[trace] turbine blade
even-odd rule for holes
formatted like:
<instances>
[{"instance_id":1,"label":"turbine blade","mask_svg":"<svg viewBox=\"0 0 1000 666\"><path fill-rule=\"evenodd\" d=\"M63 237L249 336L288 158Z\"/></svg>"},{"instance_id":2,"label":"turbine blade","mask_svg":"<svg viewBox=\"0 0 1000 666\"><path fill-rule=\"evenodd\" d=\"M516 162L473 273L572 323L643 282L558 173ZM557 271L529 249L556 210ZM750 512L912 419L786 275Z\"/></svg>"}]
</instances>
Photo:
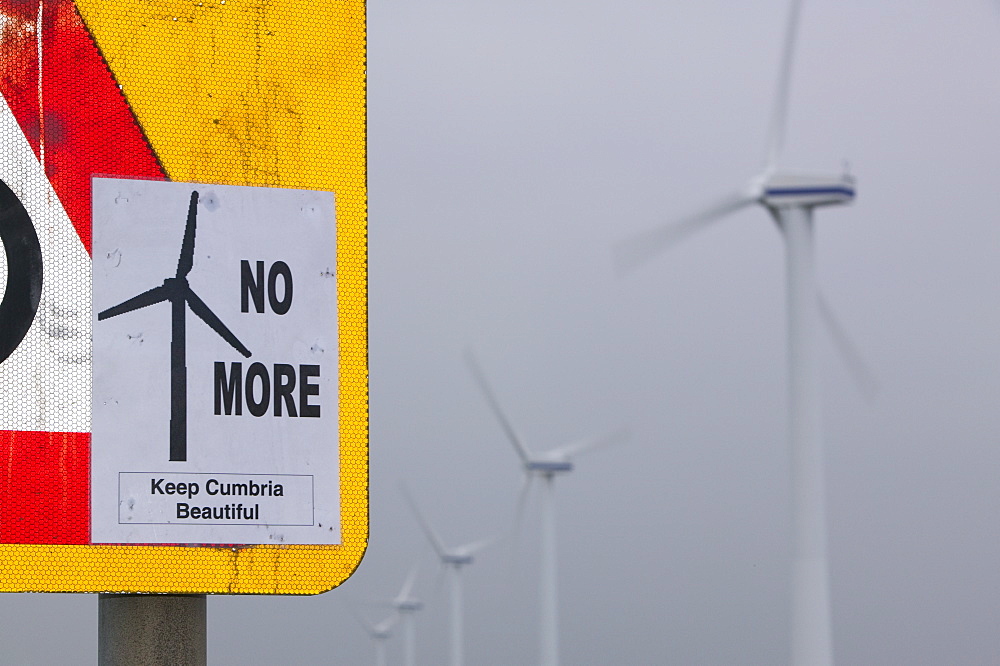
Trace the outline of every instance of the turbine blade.
<instances>
[{"instance_id":1,"label":"turbine blade","mask_svg":"<svg viewBox=\"0 0 1000 666\"><path fill-rule=\"evenodd\" d=\"M675 243L723 218L727 215L753 203L757 200L746 193L736 193L721 199L700 212L677 221L642 232L626 240L617 243L614 249L614 263L616 272L620 277L656 256Z\"/></svg>"},{"instance_id":2,"label":"turbine blade","mask_svg":"<svg viewBox=\"0 0 1000 666\"><path fill-rule=\"evenodd\" d=\"M849 372L863 396L868 400L872 400L878 392L878 382L874 374L857 347L835 315L828 301L822 293L818 291L817 295L819 309L821 318Z\"/></svg>"},{"instance_id":3,"label":"turbine blade","mask_svg":"<svg viewBox=\"0 0 1000 666\"><path fill-rule=\"evenodd\" d=\"M551 458L555 460L565 461L575 456L600 448L625 441L630 435L629 431L625 428L620 429L595 437L582 440L551 450L545 454L547 458Z\"/></svg>"},{"instance_id":4,"label":"turbine blade","mask_svg":"<svg viewBox=\"0 0 1000 666\"><path fill-rule=\"evenodd\" d=\"M440 558L445 556L447 550L443 543L425 518L405 483L400 482L400 489L407 503L414 514L422 530L430 543Z\"/></svg>"},{"instance_id":5,"label":"turbine blade","mask_svg":"<svg viewBox=\"0 0 1000 666\"><path fill-rule=\"evenodd\" d=\"M385 619L378 623L369 622L356 608L355 604L344 602L344 606L347 610L372 638L377 638L385 635L392 627L398 619L398 614L394 612Z\"/></svg>"},{"instance_id":6,"label":"turbine blade","mask_svg":"<svg viewBox=\"0 0 1000 666\"><path fill-rule=\"evenodd\" d=\"M348 611L363 628L367 634L372 634L374 630L374 625L367 621L353 605L349 603L344 603L344 606Z\"/></svg>"},{"instance_id":7,"label":"turbine blade","mask_svg":"<svg viewBox=\"0 0 1000 666\"><path fill-rule=\"evenodd\" d=\"M465 357L475 379L505 433L524 464L529 463L530 454L526 446L512 426L500 406L485 376L471 350L466 350Z\"/></svg>"},{"instance_id":8,"label":"turbine blade","mask_svg":"<svg viewBox=\"0 0 1000 666\"><path fill-rule=\"evenodd\" d=\"M396 623L399 617L397 613L393 613L393 614L373 626L373 630L378 635L387 635L388 633Z\"/></svg>"},{"instance_id":9,"label":"turbine blade","mask_svg":"<svg viewBox=\"0 0 1000 666\"><path fill-rule=\"evenodd\" d=\"M461 546L456 549L457 552L463 555L472 555L499 542L502 538L502 534L498 534L490 537L474 541Z\"/></svg>"},{"instance_id":10,"label":"turbine blade","mask_svg":"<svg viewBox=\"0 0 1000 666\"><path fill-rule=\"evenodd\" d=\"M523 523L523 517L528 495L531 489L532 475L525 474L519 491L515 514L515 519L513 529L515 534L519 532L520 527Z\"/></svg>"},{"instance_id":11,"label":"turbine blade","mask_svg":"<svg viewBox=\"0 0 1000 666\"><path fill-rule=\"evenodd\" d=\"M179 258L176 277L180 278L185 277L189 274L193 267L193 257L194 253L196 220L198 197L198 191L192 191L189 208L181 250Z\"/></svg>"},{"instance_id":12,"label":"turbine blade","mask_svg":"<svg viewBox=\"0 0 1000 666\"><path fill-rule=\"evenodd\" d=\"M782 150L785 136L790 93L790 87L794 53L801 5L801 0L792 0L785 32L782 54L779 69L778 83L768 132L766 164L766 172L770 172L775 169Z\"/></svg>"},{"instance_id":13,"label":"turbine blade","mask_svg":"<svg viewBox=\"0 0 1000 666\"><path fill-rule=\"evenodd\" d=\"M102 320L168 300L169 294L167 289L161 285L140 294L120 304L107 309L98 314L98 320Z\"/></svg>"},{"instance_id":14,"label":"turbine blade","mask_svg":"<svg viewBox=\"0 0 1000 666\"><path fill-rule=\"evenodd\" d=\"M397 601L403 601L410 598L416 579L419 567L419 562L414 564L414 565L408 575L399 593L396 597Z\"/></svg>"},{"instance_id":15,"label":"turbine blade","mask_svg":"<svg viewBox=\"0 0 1000 666\"><path fill-rule=\"evenodd\" d=\"M192 312L202 319L205 323L217 333L245 357L249 358L252 354L209 308L197 295L194 291L188 288L184 295L186 301Z\"/></svg>"},{"instance_id":16,"label":"turbine blade","mask_svg":"<svg viewBox=\"0 0 1000 666\"><path fill-rule=\"evenodd\" d=\"M446 573L446 566L443 562L439 562L434 581L432 594L435 599L440 599Z\"/></svg>"}]
</instances>

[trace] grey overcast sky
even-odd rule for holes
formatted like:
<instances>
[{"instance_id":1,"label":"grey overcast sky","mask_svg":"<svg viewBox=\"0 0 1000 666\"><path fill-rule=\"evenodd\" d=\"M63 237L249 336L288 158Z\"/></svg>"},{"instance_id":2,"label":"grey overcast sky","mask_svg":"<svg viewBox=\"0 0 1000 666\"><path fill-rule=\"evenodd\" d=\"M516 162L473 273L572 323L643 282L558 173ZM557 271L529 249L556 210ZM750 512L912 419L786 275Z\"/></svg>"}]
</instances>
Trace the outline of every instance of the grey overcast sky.
<instances>
[{"instance_id":1,"label":"grey overcast sky","mask_svg":"<svg viewBox=\"0 0 1000 666\"><path fill-rule=\"evenodd\" d=\"M545 448L622 426L632 429L631 442L583 456L557 487L562 649L564 664L780 664L788 661L789 524L783 247L774 226L759 208L740 212L619 280L611 267L613 243L686 214L743 184L761 168L788 1L414 1L369 5L371 541L358 573L339 589L315 598L211 598L209 604L210 657L214 663L371 663L374 650L346 606L395 595L412 564L422 563L415 591L427 604L416 620L419 663L444 664L448 653L447 596L436 564L396 486L404 479L446 541L457 545L505 530L513 519L521 474L517 460L462 361L463 348L474 348L514 424L532 447ZM837 173L848 163L859 188L854 206L817 211L818 272L822 289L876 375L879 391L871 400L859 391L827 338L822 347L834 652L842 664L983 664L1000 662L1000 188L1000 6L988 0L806 0L794 67L785 168ZM465 573L466 653L471 664L517 665L537 660L537 497L531 498L518 538L485 551ZM85 663L96 655L95 597L10 595L0 598L4 662ZM403 657L398 636L389 645L393 664Z\"/></svg>"}]
</instances>

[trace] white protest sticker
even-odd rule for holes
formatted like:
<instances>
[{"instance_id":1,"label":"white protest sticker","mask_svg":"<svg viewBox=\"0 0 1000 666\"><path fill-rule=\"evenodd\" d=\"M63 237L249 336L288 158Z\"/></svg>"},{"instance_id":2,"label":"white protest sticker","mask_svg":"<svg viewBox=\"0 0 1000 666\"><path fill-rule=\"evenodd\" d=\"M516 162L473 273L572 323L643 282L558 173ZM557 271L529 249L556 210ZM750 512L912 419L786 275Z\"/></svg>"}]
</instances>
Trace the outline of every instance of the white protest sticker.
<instances>
[{"instance_id":1,"label":"white protest sticker","mask_svg":"<svg viewBox=\"0 0 1000 666\"><path fill-rule=\"evenodd\" d=\"M329 192L101 178L93 179L93 330L92 539L93 543L340 544L339 421L335 202Z\"/></svg>"}]
</instances>

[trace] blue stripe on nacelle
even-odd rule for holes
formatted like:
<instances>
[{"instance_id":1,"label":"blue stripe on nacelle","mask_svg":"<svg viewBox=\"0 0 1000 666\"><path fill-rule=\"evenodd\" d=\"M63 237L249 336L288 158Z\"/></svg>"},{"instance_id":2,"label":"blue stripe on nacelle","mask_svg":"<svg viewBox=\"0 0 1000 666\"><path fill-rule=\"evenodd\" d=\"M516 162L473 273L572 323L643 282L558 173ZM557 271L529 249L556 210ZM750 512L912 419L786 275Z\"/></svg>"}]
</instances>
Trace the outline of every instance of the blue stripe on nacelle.
<instances>
[{"instance_id":1,"label":"blue stripe on nacelle","mask_svg":"<svg viewBox=\"0 0 1000 666\"><path fill-rule=\"evenodd\" d=\"M765 196L803 196L814 195L839 194L851 197L855 196L855 190L841 187L834 187L830 188L791 188L769 189L765 190Z\"/></svg>"}]
</instances>

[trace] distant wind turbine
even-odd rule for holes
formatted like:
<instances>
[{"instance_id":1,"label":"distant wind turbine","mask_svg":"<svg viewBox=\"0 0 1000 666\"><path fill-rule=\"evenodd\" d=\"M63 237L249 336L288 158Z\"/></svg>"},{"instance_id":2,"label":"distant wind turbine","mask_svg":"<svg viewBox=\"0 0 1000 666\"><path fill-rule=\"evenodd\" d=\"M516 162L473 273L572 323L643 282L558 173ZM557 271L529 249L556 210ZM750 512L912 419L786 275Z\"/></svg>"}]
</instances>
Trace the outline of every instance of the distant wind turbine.
<instances>
[{"instance_id":1,"label":"distant wind turbine","mask_svg":"<svg viewBox=\"0 0 1000 666\"><path fill-rule=\"evenodd\" d=\"M194 255L198 191L192 191L184 235L175 276L166 278L161 286L156 287L97 314L99 321L169 300L172 308L171 329L171 409L169 433L169 461L185 461L187 457L186 434L187 417L186 346L186 306L246 358L252 354L195 293L190 287L187 277L194 265Z\"/></svg>"},{"instance_id":2,"label":"distant wind turbine","mask_svg":"<svg viewBox=\"0 0 1000 666\"><path fill-rule=\"evenodd\" d=\"M373 624L368 621L352 608L350 610L355 618L362 626L368 634L372 641L375 649L375 666L387 666L386 643L391 637L391 629L397 621L399 616L395 613L389 616L380 622Z\"/></svg>"},{"instance_id":3,"label":"distant wind turbine","mask_svg":"<svg viewBox=\"0 0 1000 666\"><path fill-rule=\"evenodd\" d=\"M415 613L423 608L423 603L412 594L419 566L415 565L411 570L398 594L390 602L391 606L395 609L402 623L404 639L404 666L415 666L416 658L414 617Z\"/></svg>"},{"instance_id":4,"label":"distant wind turbine","mask_svg":"<svg viewBox=\"0 0 1000 666\"><path fill-rule=\"evenodd\" d=\"M472 563L474 554L496 542L496 537L474 541L454 548L447 548L428 522L405 484L401 484L400 489L426 537L432 546L439 559L448 572L449 580L451 608L451 644L450 665L455 666L462 666L464 658L463 599L461 581L461 568Z\"/></svg>"},{"instance_id":5,"label":"distant wind turbine","mask_svg":"<svg viewBox=\"0 0 1000 666\"><path fill-rule=\"evenodd\" d=\"M620 430L598 437L575 442L537 454L530 451L513 427L500 406L482 370L471 353L467 353L466 359L475 378L496 417L519 457L525 474L525 479L519 500L518 514L521 514L525 496L533 480L537 478L543 482L541 514L540 627L540 663L544 666L556 666L559 662L557 567L555 521L554 481L555 475L569 473L573 468L572 459L576 456L594 449L620 441L627 436L626 431Z\"/></svg>"},{"instance_id":6,"label":"distant wind turbine","mask_svg":"<svg viewBox=\"0 0 1000 666\"><path fill-rule=\"evenodd\" d=\"M793 535L792 662L798 665L822 666L832 663L832 648L824 496L824 476L820 393L814 332L819 321L830 326L836 342L858 378L858 360L818 293L815 279L812 212L815 207L850 203L855 197L855 180L849 175L797 175L777 171L777 166L784 140L793 57L801 2L793 0L790 8L763 172L740 190L696 214L638 236L617 246L616 262L620 271L629 270L648 260L677 241L745 207L756 204L762 205L777 223L786 244L789 393L789 434L792 455ZM872 385L862 374L862 385Z\"/></svg>"}]
</instances>

